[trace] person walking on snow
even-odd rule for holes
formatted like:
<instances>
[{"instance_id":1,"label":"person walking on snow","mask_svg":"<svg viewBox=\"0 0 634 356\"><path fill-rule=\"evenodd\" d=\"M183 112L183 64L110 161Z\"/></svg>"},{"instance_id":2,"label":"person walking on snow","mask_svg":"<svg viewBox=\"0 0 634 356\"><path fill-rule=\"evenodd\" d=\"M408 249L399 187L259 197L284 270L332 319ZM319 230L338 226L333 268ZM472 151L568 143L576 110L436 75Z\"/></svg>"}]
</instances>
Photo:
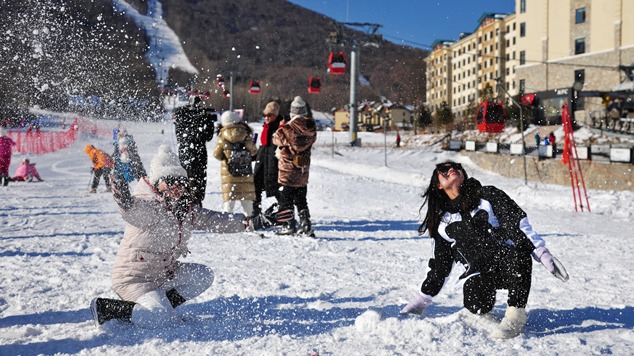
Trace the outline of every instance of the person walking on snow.
<instances>
[{"instance_id":1,"label":"person walking on snow","mask_svg":"<svg viewBox=\"0 0 634 356\"><path fill-rule=\"evenodd\" d=\"M111 192L109 177L111 168L114 166L114 162L112 160L110 155L90 144L86 145L84 150L89 156L93 165L91 171L93 174L93 178L91 186L90 193L96 193L99 182L102 176L104 180L106 187L106 192Z\"/></svg>"},{"instance_id":2,"label":"person walking on snow","mask_svg":"<svg viewBox=\"0 0 634 356\"><path fill-rule=\"evenodd\" d=\"M207 169L208 157L206 143L212 140L214 132L214 123L216 120L216 115L211 113L212 109L204 109L200 96L190 96L190 104L176 109L174 113L173 119L176 137L178 144L178 152L181 164L187 171L193 195L192 198L194 203L201 206L205 196L207 181Z\"/></svg>"},{"instance_id":3,"label":"person walking on snow","mask_svg":"<svg viewBox=\"0 0 634 356\"><path fill-rule=\"evenodd\" d=\"M35 163L30 163L30 160L28 158L24 158L23 162L18 166L14 175L11 179L14 181L25 181L30 182L34 180L32 179L37 179L37 181L43 181L38 172L35 166Z\"/></svg>"},{"instance_id":4,"label":"person walking on snow","mask_svg":"<svg viewBox=\"0 0 634 356\"><path fill-rule=\"evenodd\" d=\"M492 186L483 186L476 179L468 177L466 172L459 163L449 161L436 165L429 185L423 196L427 205L427 214L419 230L421 234L428 230L432 239L433 252L428 264L429 270L418 294L401 310L400 314L421 314L432 302L432 297L439 293L455 264L462 266L460 280L463 284L463 305L471 313L489 319L496 300L496 290L508 289L507 309L504 318L491 335L496 338L512 338L522 333L527 320L526 308L531 285L532 265L531 256L559 279L566 281L569 277L562 265L547 249L544 241L532 228L524 211L503 191Z\"/></svg>"},{"instance_id":5,"label":"person walking on snow","mask_svg":"<svg viewBox=\"0 0 634 356\"><path fill-rule=\"evenodd\" d=\"M246 215L251 216L253 212L253 202L256 198L255 193L254 179L252 167L252 161L257 151L253 139L253 131L242 119L236 112L226 111L221 116L222 130L221 128L218 138L218 142L213 152L213 156L221 162L221 187L224 204L224 212L230 213L233 212L236 200L240 202Z\"/></svg>"},{"instance_id":6,"label":"person walking on snow","mask_svg":"<svg viewBox=\"0 0 634 356\"><path fill-rule=\"evenodd\" d=\"M254 203L254 215L260 214L262 206L262 193L265 193L267 197L275 197L277 203L279 199L278 166L278 160L275 154L277 147L273 143L273 136L281 124L283 118L279 113L280 107L277 102L273 101L267 104L263 111L264 121L260 138L260 145L257 152L254 169L254 180L256 197Z\"/></svg>"},{"instance_id":7,"label":"person walking on snow","mask_svg":"<svg viewBox=\"0 0 634 356\"><path fill-rule=\"evenodd\" d=\"M281 235L293 234L298 230L295 218L294 211L296 206L299 213L300 221L299 231L304 234L313 236L313 232L307 200L307 187L309 178L311 149L316 139L316 124L309 113L306 104L300 96L296 96L291 104L290 113L291 120L279 128L273 136L273 144L278 147L276 154L278 158L278 181L281 187L279 198L279 209L277 215L277 222L284 225L276 232Z\"/></svg>"},{"instance_id":8,"label":"person walking on snow","mask_svg":"<svg viewBox=\"0 0 634 356\"><path fill-rule=\"evenodd\" d=\"M15 142L10 138L7 135L4 128L0 128L0 185L7 186L10 180L9 173L9 169L11 161L12 151L12 146L15 146Z\"/></svg>"},{"instance_id":9,"label":"person walking on snow","mask_svg":"<svg viewBox=\"0 0 634 356\"><path fill-rule=\"evenodd\" d=\"M91 303L91 309L96 324L100 325L111 319L130 321L140 327L155 328L178 324L182 322L175 312L175 308L202 293L210 287L214 279L213 271L207 266L196 263L185 263L178 260L190 253L187 246L192 231L197 230L219 233L237 233L245 231L247 220L242 214L227 214L202 208L193 201L187 173L180 163L179 159L169 146L162 145L151 163L149 178L144 177L137 183L134 193L130 193L128 184L119 171L112 178L113 194L125 224L125 231L112 269L112 288L121 299L95 298Z\"/></svg>"}]
</instances>

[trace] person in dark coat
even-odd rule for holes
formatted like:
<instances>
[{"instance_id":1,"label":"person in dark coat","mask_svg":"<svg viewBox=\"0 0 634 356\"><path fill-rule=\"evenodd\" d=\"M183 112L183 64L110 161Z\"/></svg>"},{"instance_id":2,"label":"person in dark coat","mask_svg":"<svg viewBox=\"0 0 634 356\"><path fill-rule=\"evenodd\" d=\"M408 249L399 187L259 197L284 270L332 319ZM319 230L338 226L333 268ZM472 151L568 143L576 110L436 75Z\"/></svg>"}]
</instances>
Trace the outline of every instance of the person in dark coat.
<instances>
[{"instance_id":1,"label":"person in dark coat","mask_svg":"<svg viewBox=\"0 0 634 356\"><path fill-rule=\"evenodd\" d=\"M280 114L280 107L277 102L273 101L267 104L263 111L264 122L260 138L260 145L256 154L254 170L254 180L256 193L256 197L254 203L254 215L261 213L262 197L262 193L266 193L266 197L275 197L277 202L279 202L278 159L275 155L277 146L273 144L273 136L284 119Z\"/></svg>"},{"instance_id":2,"label":"person in dark coat","mask_svg":"<svg viewBox=\"0 0 634 356\"><path fill-rule=\"evenodd\" d=\"M432 302L432 297L440 292L454 266L462 266L460 280L463 284L463 305L471 313L486 317L493 310L497 290L504 289L508 290L507 308L504 318L492 335L497 338L512 338L522 333L527 320L525 308L527 303L531 285L532 265L531 256L559 279L567 281L568 275L559 261L551 255L543 240L532 228L524 211L503 191L493 186L483 186L476 179L468 177L461 164L449 161L436 165L429 186L423 196L427 205L427 214L419 231L422 235L428 229L432 240L433 252L428 264L429 270L418 295L401 310L401 314L421 314Z\"/></svg>"},{"instance_id":3,"label":"person in dark coat","mask_svg":"<svg viewBox=\"0 0 634 356\"><path fill-rule=\"evenodd\" d=\"M214 130L214 122L217 116L210 113L213 109L208 110L202 107L200 97L196 96L191 96L189 105L176 109L173 118L178 146L178 150L180 162L187 172L190 186L193 196L192 198L195 205L202 206L202 202L205 196L207 180L207 165L208 157L206 145L213 138Z\"/></svg>"}]
</instances>

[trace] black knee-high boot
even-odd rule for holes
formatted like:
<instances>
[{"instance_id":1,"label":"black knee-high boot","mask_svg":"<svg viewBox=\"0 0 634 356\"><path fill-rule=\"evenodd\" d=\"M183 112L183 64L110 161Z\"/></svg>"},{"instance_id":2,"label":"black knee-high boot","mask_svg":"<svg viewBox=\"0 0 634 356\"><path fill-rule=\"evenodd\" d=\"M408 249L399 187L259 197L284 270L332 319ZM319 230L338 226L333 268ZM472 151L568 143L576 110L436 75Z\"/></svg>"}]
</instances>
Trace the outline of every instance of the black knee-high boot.
<instances>
[{"instance_id":1,"label":"black knee-high boot","mask_svg":"<svg viewBox=\"0 0 634 356\"><path fill-rule=\"evenodd\" d=\"M115 319L119 319L127 321L130 321L133 309L136 303L128 301L103 298L95 298L91 303L91 310L95 321L99 326L109 320Z\"/></svg>"}]
</instances>

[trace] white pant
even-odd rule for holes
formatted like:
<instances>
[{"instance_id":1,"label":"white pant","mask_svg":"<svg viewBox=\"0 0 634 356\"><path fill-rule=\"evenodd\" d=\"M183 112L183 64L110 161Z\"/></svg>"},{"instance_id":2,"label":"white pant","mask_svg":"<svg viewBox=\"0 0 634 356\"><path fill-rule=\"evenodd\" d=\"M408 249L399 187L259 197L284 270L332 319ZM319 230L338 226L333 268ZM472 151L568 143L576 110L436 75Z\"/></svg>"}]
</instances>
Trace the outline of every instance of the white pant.
<instances>
[{"instance_id":1,"label":"white pant","mask_svg":"<svg viewBox=\"0 0 634 356\"><path fill-rule=\"evenodd\" d=\"M247 217L251 216L253 212L253 201L247 200L239 200L242 206L244 213ZM235 204L235 200L224 201L223 211L227 213L233 213L234 211Z\"/></svg>"},{"instance_id":2,"label":"white pant","mask_svg":"<svg viewBox=\"0 0 634 356\"><path fill-rule=\"evenodd\" d=\"M213 271L209 268L201 264L189 263L182 263L175 272L174 278L165 283L161 288L143 295L136 300L136 304L132 312L131 321L138 326L146 328L154 328L172 325L178 325L183 322L178 316L167 297L166 292L174 288L184 299L189 300L194 298L202 293L210 287L214 279Z\"/></svg>"}]
</instances>

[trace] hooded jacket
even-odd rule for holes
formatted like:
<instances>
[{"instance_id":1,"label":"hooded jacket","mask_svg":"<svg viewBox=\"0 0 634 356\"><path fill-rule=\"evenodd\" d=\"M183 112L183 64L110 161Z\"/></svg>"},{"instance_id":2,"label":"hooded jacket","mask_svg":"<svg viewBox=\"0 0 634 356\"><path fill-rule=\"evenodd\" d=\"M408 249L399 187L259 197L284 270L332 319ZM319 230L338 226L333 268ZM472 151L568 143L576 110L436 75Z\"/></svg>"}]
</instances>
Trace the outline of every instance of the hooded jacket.
<instances>
[{"instance_id":1,"label":"hooded jacket","mask_svg":"<svg viewBox=\"0 0 634 356\"><path fill-rule=\"evenodd\" d=\"M85 146L84 152L88 154L95 170L100 169L106 167L110 168L114 166L114 164L110 156L103 151L90 144Z\"/></svg>"},{"instance_id":2,"label":"hooded jacket","mask_svg":"<svg viewBox=\"0 0 634 356\"><path fill-rule=\"evenodd\" d=\"M112 273L112 285L115 292L124 300L135 301L143 294L157 289L171 277L180 264L178 258L186 256L188 252L187 244L193 230L202 230L211 232L226 233L242 232L245 228L240 214L227 214L208 210L192 204L181 220L170 210L162 197L145 177L138 182L133 195L133 206L129 209L120 211L126 224L125 231L115 261Z\"/></svg>"},{"instance_id":3,"label":"hooded jacket","mask_svg":"<svg viewBox=\"0 0 634 356\"><path fill-rule=\"evenodd\" d=\"M433 297L440 292L455 263L464 267L464 272L460 278L464 279L482 273L496 273L506 264L514 264L519 255L531 254L535 248L544 246L545 242L532 228L524 211L503 191L493 186L481 186L480 182L471 177L463 184L459 197L443 206L444 213L437 232L432 232L433 244L433 254L429 261L429 271L420 291Z\"/></svg>"},{"instance_id":4,"label":"hooded jacket","mask_svg":"<svg viewBox=\"0 0 634 356\"><path fill-rule=\"evenodd\" d=\"M279 170L278 177L278 181L282 186L295 187L304 187L308 185L310 165L301 168L297 167L293 164L293 158L295 154L298 154L310 157L311 153L311 149L316 140L316 124L313 119L301 116L296 116L288 123L279 127L273 137L273 144L278 146L278 166Z\"/></svg>"},{"instance_id":5,"label":"hooded jacket","mask_svg":"<svg viewBox=\"0 0 634 356\"><path fill-rule=\"evenodd\" d=\"M233 148L233 144L239 143L243 143L247 151L253 156L256 154L257 150L252 140L253 133L250 127L243 123L238 123L225 126L220 130L218 141L213 153L214 157L221 161L221 188L224 201L239 200L255 200L255 195L254 178L252 174L247 176L237 177L232 176L228 168L228 162Z\"/></svg>"}]
</instances>

